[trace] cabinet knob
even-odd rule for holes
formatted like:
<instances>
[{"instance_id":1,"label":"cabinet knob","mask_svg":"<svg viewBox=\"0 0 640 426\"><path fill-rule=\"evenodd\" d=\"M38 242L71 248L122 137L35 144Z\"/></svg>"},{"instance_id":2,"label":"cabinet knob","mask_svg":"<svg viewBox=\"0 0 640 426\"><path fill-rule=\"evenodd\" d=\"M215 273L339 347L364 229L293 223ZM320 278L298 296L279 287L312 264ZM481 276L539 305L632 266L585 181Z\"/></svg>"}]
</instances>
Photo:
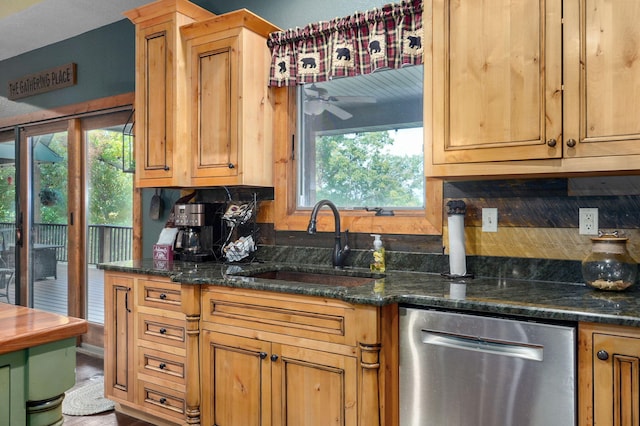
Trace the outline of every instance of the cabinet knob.
<instances>
[{"instance_id":1,"label":"cabinet knob","mask_svg":"<svg viewBox=\"0 0 640 426\"><path fill-rule=\"evenodd\" d=\"M160 328L159 333L162 334L166 334L167 331L166 328Z\"/></svg>"},{"instance_id":2,"label":"cabinet knob","mask_svg":"<svg viewBox=\"0 0 640 426\"><path fill-rule=\"evenodd\" d=\"M164 293L161 293L159 296L159 297L161 300L165 300L167 297L168 296Z\"/></svg>"},{"instance_id":3,"label":"cabinet knob","mask_svg":"<svg viewBox=\"0 0 640 426\"><path fill-rule=\"evenodd\" d=\"M235 167L236 166L232 163L229 163L228 166L229 169L234 169Z\"/></svg>"},{"instance_id":4,"label":"cabinet knob","mask_svg":"<svg viewBox=\"0 0 640 426\"><path fill-rule=\"evenodd\" d=\"M160 363L159 366L160 369L163 370L166 368L166 364L164 363Z\"/></svg>"},{"instance_id":5,"label":"cabinet knob","mask_svg":"<svg viewBox=\"0 0 640 426\"><path fill-rule=\"evenodd\" d=\"M160 404L165 404L167 402L166 398L163 397L159 399Z\"/></svg>"},{"instance_id":6,"label":"cabinet knob","mask_svg":"<svg viewBox=\"0 0 640 426\"><path fill-rule=\"evenodd\" d=\"M267 353L265 352L260 352L260 354L259 355L261 359L265 359L267 357Z\"/></svg>"},{"instance_id":7,"label":"cabinet knob","mask_svg":"<svg viewBox=\"0 0 640 426\"><path fill-rule=\"evenodd\" d=\"M555 147L557 143L556 139L550 139L547 141L547 145L550 147Z\"/></svg>"},{"instance_id":8,"label":"cabinet knob","mask_svg":"<svg viewBox=\"0 0 640 426\"><path fill-rule=\"evenodd\" d=\"M609 355L607 351L603 350L599 350L596 355L597 355L597 358L604 361L605 359L606 361L609 357Z\"/></svg>"},{"instance_id":9,"label":"cabinet knob","mask_svg":"<svg viewBox=\"0 0 640 426\"><path fill-rule=\"evenodd\" d=\"M271 361L277 361L278 359L278 355L274 354L272 356L271 354L271 358L270 356Z\"/></svg>"},{"instance_id":10,"label":"cabinet knob","mask_svg":"<svg viewBox=\"0 0 640 426\"><path fill-rule=\"evenodd\" d=\"M164 171L169 171L170 169L170 167L166 165L164 167Z\"/></svg>"},{"instance_id":11,"label":"cabinet knob","mask_svg":"<svg viewBox=\"0 0 640 426\"><path fill-rule=\"evenodd\" d=\"M566 144L567 144L567 146L572 148L576 146L576 140L574 139L569 139Z\"/></svg>"}]
</instances>

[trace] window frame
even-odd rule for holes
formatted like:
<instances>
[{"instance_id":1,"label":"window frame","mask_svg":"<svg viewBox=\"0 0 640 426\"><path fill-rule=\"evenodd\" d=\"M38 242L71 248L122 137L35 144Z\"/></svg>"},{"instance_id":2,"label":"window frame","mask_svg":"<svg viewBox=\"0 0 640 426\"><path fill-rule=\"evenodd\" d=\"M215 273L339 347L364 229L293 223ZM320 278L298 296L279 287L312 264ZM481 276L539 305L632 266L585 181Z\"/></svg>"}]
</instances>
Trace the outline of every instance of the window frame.
<instances>
[{"instance_id":1,"label":"window frame","mask_svg":"<svg viewBox=\"0 0 640 426\"><path fill-rule=\"evenodd\" d=\"M297 137L297 96L295 87L272 88L276 108L274 118L274 197L274 226L276 231L306 231L311 209L298 209L296 197L297 173L297 163L294 150ZM427 177L426 172L431 161L431 148L424 146L425 180L425 209L415 210L396 210L394 216L375 216L375 212L368 212L364 210L340 210L341 223L342 229L349 229L350 232L365 233L416 235L442 235L443 210L442 201L443 185L442 180ZM334 226L331 211L324 209L320 212L317 227L318 231L325 232L333 231ZM432 110L426 101L423 113L425 117ZM426 143L429 129L425 129L423 139Z\"/></svg>"}]
</instances>

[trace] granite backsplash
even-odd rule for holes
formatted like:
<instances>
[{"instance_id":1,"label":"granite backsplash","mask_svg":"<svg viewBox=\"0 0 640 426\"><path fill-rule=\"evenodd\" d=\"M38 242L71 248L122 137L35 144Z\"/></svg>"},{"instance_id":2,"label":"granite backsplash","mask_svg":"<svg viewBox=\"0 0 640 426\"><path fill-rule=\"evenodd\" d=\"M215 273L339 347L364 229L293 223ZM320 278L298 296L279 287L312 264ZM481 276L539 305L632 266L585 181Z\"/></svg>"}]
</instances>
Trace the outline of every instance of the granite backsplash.
<instances>
[{"instance_id":1,"label":"granite backsplash","mask_svg":"<svg viewBox=\"0 0 640 426\"><path fill-rule=\"evenodd\" d=\"M562 260L506 257L472 256L467 256L467 271L477 277L482 277L575 283L582 283L581 262L572 260ZM331 265L332 248L262 245L257 252L257 259L263 261L281 262L299 264L310 264ZM449 255L441 254L417 253L394 251L386 251L386 265L388 270L436 273L447 273L449 268ZM347 266L368 268L371 261L372 252L368 250L353 250L347 259Z\"/></svg>"}]
</instances>

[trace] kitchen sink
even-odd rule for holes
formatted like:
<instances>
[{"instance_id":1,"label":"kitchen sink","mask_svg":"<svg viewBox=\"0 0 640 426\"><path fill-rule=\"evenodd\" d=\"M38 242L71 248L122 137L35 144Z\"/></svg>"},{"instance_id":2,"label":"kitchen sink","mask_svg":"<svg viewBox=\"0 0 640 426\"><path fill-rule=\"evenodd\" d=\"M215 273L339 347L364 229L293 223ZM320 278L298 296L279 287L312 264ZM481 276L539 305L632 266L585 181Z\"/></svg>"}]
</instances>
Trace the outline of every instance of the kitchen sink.
<instances>
[{"instance_id":1,"label":"kitchen sink","mask_svg":"<svg viewBox=\"0 0 640 426\"><path fill-rule=\"evenodd\" d=\"M371 274L353 271L343 271L339 270L322 272L314 271L306 271L282 268L269 269L246 273L239 273L238 275L262 279L294 282L332 286L355 287L374 283L376 279L384 277L380 274Z\"/></svg>"}]
</instances>

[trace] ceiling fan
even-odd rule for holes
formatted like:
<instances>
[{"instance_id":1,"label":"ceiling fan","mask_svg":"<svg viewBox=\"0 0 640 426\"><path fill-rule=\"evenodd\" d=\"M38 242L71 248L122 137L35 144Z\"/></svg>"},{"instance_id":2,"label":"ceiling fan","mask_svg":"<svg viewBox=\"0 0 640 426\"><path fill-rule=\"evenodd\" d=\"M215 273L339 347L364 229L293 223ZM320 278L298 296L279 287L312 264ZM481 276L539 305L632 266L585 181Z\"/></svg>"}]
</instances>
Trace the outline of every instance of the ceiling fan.
<instances>
[{"instance_id":1,"label":"ceiling fan","mask_svg":"<svg viewBox=\"0 0 640 426\"><path fill-rule=\"evenodd\" d=\"M328 92L325 88L317 87L314 83L310 87L305 88L304 113L308 115L318 115L325 111L333 114L343 120L350 119L353 115L341 107L337 106L336 103L341 102L366 103L375 103L376 99L371 96L329 96Z\"/></svg>"}]
</instances>

